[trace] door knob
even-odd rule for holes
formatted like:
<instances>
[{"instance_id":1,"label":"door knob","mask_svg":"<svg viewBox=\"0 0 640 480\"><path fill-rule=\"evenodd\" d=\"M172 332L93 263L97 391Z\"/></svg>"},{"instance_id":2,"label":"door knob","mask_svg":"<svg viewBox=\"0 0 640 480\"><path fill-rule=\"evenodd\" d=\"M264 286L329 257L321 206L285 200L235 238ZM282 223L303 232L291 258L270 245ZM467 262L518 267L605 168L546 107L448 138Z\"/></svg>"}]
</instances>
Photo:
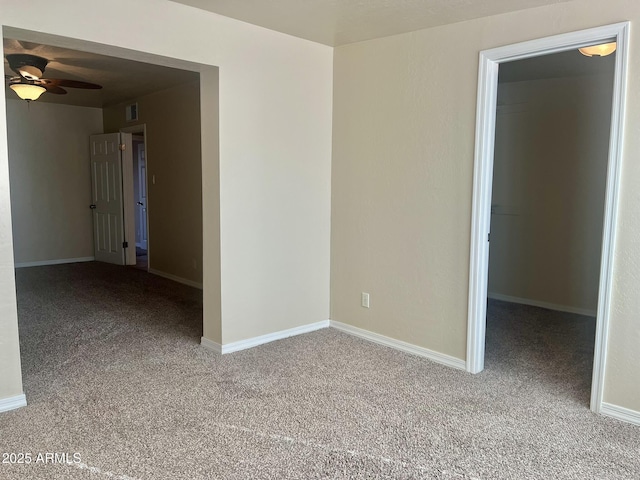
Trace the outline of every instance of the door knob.
<instances>
[{"instance_id":1,"label":"door knob","mask_svg":"<svg viewBox=\"0 0 640 480\"><path fill-rule=\"evenodd\" d=\"M138 201L137 204L137 205L141 206L145 206L144 205L143 203Z\"/></svg>"},{"instance_id":2,"label":"door knob","mask_svg":"<svg viewBox=\"0 0 640 480\"><path fill-rule=\"evenodd\" d=\"M92 204L88 207L91 209L96 209L96 205L94 204Z\"/></svg>"}]
</instances>

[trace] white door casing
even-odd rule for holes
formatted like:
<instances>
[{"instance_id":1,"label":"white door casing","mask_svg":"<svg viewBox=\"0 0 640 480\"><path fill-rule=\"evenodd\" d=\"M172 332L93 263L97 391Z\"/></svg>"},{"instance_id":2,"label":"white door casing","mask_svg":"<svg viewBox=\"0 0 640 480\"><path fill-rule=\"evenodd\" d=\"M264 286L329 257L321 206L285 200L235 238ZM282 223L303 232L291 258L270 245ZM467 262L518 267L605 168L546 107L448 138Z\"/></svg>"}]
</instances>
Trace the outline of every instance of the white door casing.
<instances>
[{"instance_id":1,"label":"white door casing","mask_svg":"<svg viewBox=\"0 0 640 480\"><path fill-rule=\"evenodd\" d=\"M131 133L120 132L120 139L123 149L121 152L123 203L124 241L128 246L125 249L125 265L136 265L135 236L135 209L133 163L133 137Z\"/></svg>"},{"instance_id":2,"label":"white door casing","mask_svg":"<svg viewBox=\"0 0 640 480\"><path fill-rule=\"evenodd\" d=\"M120 265L125 265L125 258L123 245L124 239L123 210L122 181L122 168L120 150L120 133L110 134L94 135L90 137L91 151L92 201L95 260Z\"/></svg>"},{"instance_id":3,"label":"white door casing","mask_svg":"<svg viewBox=\"0 0 640 480\"><path fill-rule=\"evenodd\" d=\"M601 260L590 408L597 413L602 412L605 367L611 296L613 281L613 266L620 170L622 153L624 108L626 101L626 85L628 54L629 22L615 24L511 45L480 52L475 149L474 158L473 193L469 285L468 322L466 368L470 373L478 373L484 369L489 238L495 128L498 69L500 63L549 54L600 43L617 41L606 188Z\"/></svg>"}]
</instances>

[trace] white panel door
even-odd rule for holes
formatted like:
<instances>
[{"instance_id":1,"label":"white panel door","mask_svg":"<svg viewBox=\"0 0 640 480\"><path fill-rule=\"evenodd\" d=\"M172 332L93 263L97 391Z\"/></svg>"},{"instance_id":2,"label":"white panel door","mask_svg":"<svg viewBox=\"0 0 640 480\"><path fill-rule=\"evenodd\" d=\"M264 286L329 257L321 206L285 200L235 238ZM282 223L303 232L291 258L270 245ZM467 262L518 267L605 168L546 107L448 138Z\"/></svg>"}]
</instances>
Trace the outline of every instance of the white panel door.
<instances>
[{"instance_id":1,"label":"white panel door","mask_svg":"<svg viewBox=\"0 0 640 480\"><path fill-rule=\"evenodd\" d=\"M95 135L90 137L91 151L92 201L94 232L94 248L96 261L106 262L121 265L125 264L124 247L122 177L122 167L120 151L120 133L111 134Z\"/></svg>"}]
</instances>

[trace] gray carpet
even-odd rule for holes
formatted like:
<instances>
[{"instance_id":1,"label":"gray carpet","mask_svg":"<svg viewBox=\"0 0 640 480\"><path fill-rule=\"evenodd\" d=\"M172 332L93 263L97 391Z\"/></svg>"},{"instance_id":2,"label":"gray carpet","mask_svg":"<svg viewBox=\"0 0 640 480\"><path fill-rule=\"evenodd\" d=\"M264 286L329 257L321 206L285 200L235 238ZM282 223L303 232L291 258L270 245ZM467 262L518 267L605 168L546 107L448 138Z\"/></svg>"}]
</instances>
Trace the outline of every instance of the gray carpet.
<instances>
[{"instance_id":1,"label":"gray carpet","mask_svg":"<svg viewBox=\"0 0 640 480\"><path fill-rule=\"evenodd\" d=\"M77 264L17 270L17 279L24 380L29 406L0 415L0 452L80 453L80 463L12 465L0 464L0 479L311 479L315 478L464 479L617 479L640 478L640 428L595 415L588 410L593 319L497 302L490 302L486 370L474 376L327 329L221 357L201 347L201 292L140 271L101 264Z\"/></svg>"}]
</instances>

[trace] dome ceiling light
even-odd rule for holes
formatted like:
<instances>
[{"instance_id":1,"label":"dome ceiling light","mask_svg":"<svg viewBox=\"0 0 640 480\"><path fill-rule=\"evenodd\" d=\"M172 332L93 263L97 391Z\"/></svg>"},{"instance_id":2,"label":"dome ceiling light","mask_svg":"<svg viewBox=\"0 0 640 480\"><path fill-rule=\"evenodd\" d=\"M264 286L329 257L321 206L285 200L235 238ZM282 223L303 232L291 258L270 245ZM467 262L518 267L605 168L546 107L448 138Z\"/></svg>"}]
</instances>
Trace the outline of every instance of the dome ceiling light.
<instances>
[{"instance_id":1,"label":"dome ceiling light","mask_svg":"<svg viewBox=\"0 0 640 480\"><path fill-rule=\"evenodd\" d=\"M617 46L616 42L610 42L612 43L607 43L580 48L579 51L582 54L589 57L597 56L602 57L607 56L611 54L616 50Z\"/></svg>"}]
</instances>

